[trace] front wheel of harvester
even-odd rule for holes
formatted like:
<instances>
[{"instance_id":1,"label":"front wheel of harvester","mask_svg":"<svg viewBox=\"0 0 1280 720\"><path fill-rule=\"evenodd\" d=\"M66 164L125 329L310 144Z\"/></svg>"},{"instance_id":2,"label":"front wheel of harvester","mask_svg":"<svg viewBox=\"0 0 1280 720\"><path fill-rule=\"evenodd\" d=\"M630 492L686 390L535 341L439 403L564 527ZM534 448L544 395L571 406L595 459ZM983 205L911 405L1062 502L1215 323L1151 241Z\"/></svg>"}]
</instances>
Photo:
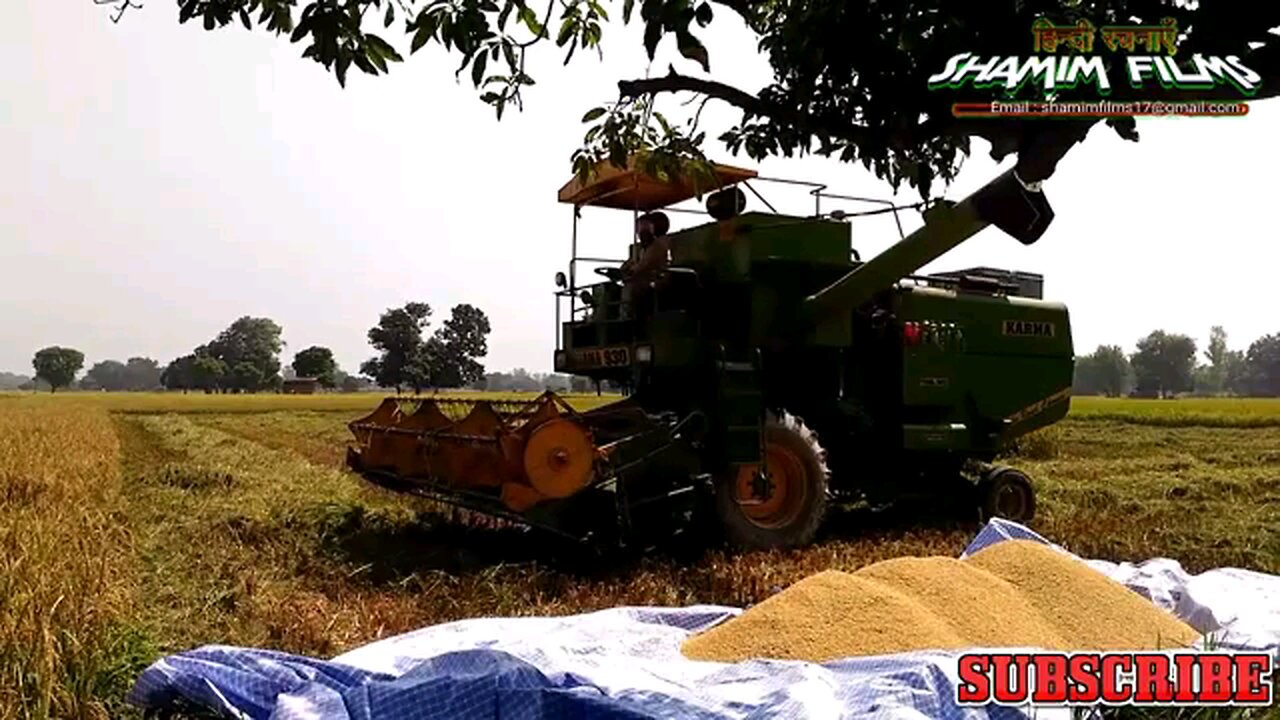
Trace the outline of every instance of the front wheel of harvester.
<instances>
[{"instance_id":1,"label":"front wheel of harvester","mask_svg":"<svg viewBox=\"0 0 1280 720\"><path fill-rule=\"evenodd\" d=\"M983 523L997 517L1021 524L1028 524L1034 517L1036 506L1034 489L1027 475L1015 469L1007 467L998 467L992 469L981 478L977 487Z\"/></svg>"},{"instance_id":2,"label":"front wheel of harvester","mask_svg":"<svg viewBox=\"0 0 1280 720\"><path fill-rule=\"evenodd\" d=\"M770 416L764 428L764 445L765 473L760 473L758 467L748 466L721 479L716 488L716 508L727 539L734 547L749 550L798 547L811 543L824 520L828 502L828 472L825 462L825 454L816 437L798 418L785 414L781 417Z\"/></svg>"}]
</instances>

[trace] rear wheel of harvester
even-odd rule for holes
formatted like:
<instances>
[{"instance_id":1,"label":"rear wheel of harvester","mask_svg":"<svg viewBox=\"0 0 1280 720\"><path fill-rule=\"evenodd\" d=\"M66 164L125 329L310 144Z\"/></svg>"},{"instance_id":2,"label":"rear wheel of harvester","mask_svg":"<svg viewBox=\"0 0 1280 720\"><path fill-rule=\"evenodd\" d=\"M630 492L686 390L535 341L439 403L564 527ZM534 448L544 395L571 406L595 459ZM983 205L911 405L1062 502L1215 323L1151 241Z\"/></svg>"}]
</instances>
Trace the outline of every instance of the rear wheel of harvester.
<instances>
[{"instance_id":1,"label":"rear wheel of harvester","mask_svg":"<svg viewBox=\"0 0 1280 720\"><path fill-rule=\"evenodd\" d=\"M764 428L764 468L746 465L717 484L716 501L717 511L728 541L735 546L744 549L790 548L805 545L812 541L824 519L828 503L828 474L824 453L813 433L797 418L785 414L781 418L770 416Z\"/></svg>"},{"instance_id":2,"label":"rear wheel of harvester","mask_svg":"<svg viewBox=\"0 0 1280 720\"><path fill-rule=\"evenodd\" d=\"M980 480L977 487L983 523L996 517L1023 524L1030 522L1034 517L1036 506L1034 489L1027 475L1013 468L1005 467L996 467L987 472Z\"/></svg>"}]
</instances>

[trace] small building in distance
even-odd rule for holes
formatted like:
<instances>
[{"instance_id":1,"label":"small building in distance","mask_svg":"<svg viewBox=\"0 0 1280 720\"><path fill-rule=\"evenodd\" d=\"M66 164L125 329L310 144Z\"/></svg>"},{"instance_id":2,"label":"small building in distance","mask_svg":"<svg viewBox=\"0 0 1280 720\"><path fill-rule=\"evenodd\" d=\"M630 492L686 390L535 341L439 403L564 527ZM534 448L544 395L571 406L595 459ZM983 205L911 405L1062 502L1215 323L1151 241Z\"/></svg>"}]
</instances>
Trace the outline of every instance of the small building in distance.
<instances>
[{"instance_id":1,"label":"small building in distance","mask_svg":"<svg viewBox=\"0 0 1280 720\"><path fill-rule=\"evenodd\" d=\"M319 391L321 388L318 378L297 377L283 380L282 388L282 392L286 394L313 394Z\"/></svg>"}]
</instances>

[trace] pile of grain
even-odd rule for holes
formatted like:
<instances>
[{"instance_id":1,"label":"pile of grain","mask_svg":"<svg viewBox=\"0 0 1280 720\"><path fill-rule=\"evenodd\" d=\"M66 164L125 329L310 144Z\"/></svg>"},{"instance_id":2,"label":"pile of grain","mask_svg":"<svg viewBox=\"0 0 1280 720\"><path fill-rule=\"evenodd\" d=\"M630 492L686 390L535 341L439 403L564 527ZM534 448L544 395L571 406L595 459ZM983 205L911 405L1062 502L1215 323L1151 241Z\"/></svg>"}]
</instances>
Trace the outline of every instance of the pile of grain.
<instances>
[{"instance_id":1,"label":"pile of grain","mask_svg":"<svg viewBox=\"0 0 1280 720\"><path fill-rule=\"evenodd\" d=\"M1011 539L989 547L964 560L940 557L895 559L871 565L853 573L829 571L810 576L729 621L685 641L682 653L691 659L730 662L756 658L826 661L844 657L883 654L915 650L978 647L1031 647L1062 651L1166 649L1191 645L1200 636L1191 628L1127 588L1077 560L1039 543Z\"/></svg>"}]
</instances>

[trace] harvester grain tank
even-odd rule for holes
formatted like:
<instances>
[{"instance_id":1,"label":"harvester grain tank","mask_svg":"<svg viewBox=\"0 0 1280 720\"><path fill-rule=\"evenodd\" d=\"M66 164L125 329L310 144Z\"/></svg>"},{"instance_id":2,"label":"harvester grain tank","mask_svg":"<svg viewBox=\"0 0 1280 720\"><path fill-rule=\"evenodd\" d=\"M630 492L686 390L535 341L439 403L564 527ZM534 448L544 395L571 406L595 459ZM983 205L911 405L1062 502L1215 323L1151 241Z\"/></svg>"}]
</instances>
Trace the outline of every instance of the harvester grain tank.
<instances>
[{"instance_id":1,"label":"harvester grain tank","mask_svg":"<svg viewBox=\"0 0 1280 720\"><path fill-rule=\"evenodd\" d=\"M853 248L849 213L821 211L822 188L818 186L812 216L746 210L744 187L764 201L754 186L768 181L750 170L716 165L713 187L650 177L635 167L603 169L589 184L571 180L558 199L575 207L574 248L568 275L558 273L556 370L625 387L625 398L582 413L550 392L534 400L505 402L389 398L370 415L350 424L357 443L348 452L348 466L379 485L437 499L587 542L646 543L712 523L741 548L789 547L811 543L832 503L863 500L879 503L920 496L1023 522L1034 515L1034 491L1026 474L992 462L1012 441L1063 418L1069 407L1074 354L1067 308L1041 298L1042 277L985 267L920 277L917 271L990 225L1028 245L1039 239L1054 216L1039 189L1026 187L1010 170L959 203L937 202L925 209L923 226L864 263ZM666 235L670 256L661 272L637 285L618 264L597 264L598 282L578 282L577 217L585 206L664 216L701 193L706 194L707 219ZM633 242L633 261L645 250Z\"/></svg>"}]
</instances>

